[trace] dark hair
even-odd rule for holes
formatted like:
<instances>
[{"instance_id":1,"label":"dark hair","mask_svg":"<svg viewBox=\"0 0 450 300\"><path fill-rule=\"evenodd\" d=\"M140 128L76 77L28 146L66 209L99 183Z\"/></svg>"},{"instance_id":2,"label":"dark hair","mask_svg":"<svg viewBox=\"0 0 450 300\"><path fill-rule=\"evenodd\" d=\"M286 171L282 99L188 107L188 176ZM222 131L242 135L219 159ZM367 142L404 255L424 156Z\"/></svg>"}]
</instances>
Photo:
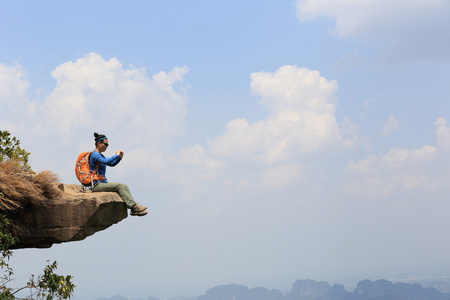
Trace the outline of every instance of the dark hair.
<instances>
[{"instance_id":1,"label":"dark hair","mask_svg":"<svg viewBox=\"0 0 450 300\"><path fill-rule=\"evenodd\" d=\"M99 141L105 139L106 137L105 135L101 134L99 134L95 132L94 135L95 145L97 145Z\"/></svg>"}]
</instances>

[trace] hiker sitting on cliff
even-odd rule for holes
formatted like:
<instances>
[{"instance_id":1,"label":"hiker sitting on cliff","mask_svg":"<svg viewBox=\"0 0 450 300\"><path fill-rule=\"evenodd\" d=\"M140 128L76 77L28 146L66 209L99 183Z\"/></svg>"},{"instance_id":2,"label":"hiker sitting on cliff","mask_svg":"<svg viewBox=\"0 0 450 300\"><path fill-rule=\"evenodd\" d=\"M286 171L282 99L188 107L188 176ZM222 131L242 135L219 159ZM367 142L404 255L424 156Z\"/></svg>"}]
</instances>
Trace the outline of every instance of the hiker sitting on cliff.
<instances>
[{"instance_id":1,"label":"hiker sitting on cliff","mask_svg":"<svg viewBox=\"0 0 450 300\"><path fill-rule=\"evenodd\" d=\"M127 205L127 207L131 209L131 215L136 216L143 216L147 214L146 207L142 206L135 202L127 185L120 183L112 183L108 182L105 176L106 170L106 166L114 167L120 162L123 156L124 152L119 150L116 154L108 158L106 158L102 153L108 148L108 140L106 136L102 134L94 133L96 150L90 154L89 163L90 171L92 172L98 167L97 174L103 176L103 180L94 181L93 192L117 192Z\"/></svg>"}]
</instances>

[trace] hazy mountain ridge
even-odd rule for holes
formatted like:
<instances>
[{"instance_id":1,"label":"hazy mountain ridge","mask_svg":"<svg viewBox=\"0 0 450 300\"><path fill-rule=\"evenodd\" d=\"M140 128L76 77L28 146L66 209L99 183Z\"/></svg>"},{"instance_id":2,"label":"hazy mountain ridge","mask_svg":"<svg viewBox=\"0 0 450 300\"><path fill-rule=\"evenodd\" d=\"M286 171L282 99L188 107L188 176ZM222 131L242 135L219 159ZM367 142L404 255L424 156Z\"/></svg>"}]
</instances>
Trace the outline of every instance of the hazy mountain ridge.
<instances>
[{"instance_id":1,"label":"hazy mountain ridge","mask_svg":"<svg viewBox=\"0 0 450 300\"><path fill-rule=\"evenodd\" d=\"M163 299L152 297L145 299L130 299L133 300L450 300L450 293L444 293L433 287L424 287L417 283L394 283L383 279L374 281L368 280L363 280L359 282L353 292L346 291L343 285L337 284L330 286L328 282L311 280L295 280L290 292L284 294L280 291L275 289L271 290L263 287L256 287L251 289L245 286L237 284L220 285L207 290L205 294L194 297L176 297L167 299ZM96 300L131 300L122 296L115 296L110 298L99 298Z\"/></svg>"}]
</instances>

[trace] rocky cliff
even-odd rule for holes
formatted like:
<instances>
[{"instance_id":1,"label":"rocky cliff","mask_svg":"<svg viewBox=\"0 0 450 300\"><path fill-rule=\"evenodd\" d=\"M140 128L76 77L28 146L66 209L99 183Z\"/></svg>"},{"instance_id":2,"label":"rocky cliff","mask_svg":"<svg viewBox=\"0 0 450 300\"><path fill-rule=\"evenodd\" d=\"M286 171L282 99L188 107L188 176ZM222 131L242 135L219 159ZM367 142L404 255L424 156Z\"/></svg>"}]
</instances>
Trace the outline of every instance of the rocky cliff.
<instances>
[{"instance_id":1,"label":"rocky cliff","mask_svg":"<svg viewBox=\"0 0 450 300\"><path fill-rule=\"evenodd\" d=\"M114 224L119 222L128 216L126 205L116 193L99 193L83 192L80 185L70 184L60 184L54 183L61 192L56 198L37 201L30 201L25 206L20 209L8 214L9 219L13 225L19 241L13 248L17 249L22 248L50 248L54 243L59 243L82 240L98 231L104 230Z\"/></svg>"}]
</instances>

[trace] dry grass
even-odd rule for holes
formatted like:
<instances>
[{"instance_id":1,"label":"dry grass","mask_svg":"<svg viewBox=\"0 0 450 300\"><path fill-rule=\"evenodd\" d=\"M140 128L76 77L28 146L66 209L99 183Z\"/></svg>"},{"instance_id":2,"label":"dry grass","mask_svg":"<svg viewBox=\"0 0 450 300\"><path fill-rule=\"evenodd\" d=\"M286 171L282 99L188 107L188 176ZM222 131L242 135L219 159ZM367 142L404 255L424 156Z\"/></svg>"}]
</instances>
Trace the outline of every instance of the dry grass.
<instances>
[{"instance_id":1,"label":"dry grass","mask_svg":"<svg viewBox=\"0 0 450 300\"><path fill-rule=\"evenodd\" d=\"M60 181L57 175L50 171L43 171L35 175L23 170L19 164L12 160L7 160L9 161L0 162L0 211L8 212L12 212L17 210L31 202L34 203L57 197L61 192L53 183Z\"/></svg>"},{"instance_id":2,"label":"dry grass","mask_svg":"<svg viewBox=\"0 0 450 300\"><path fill-rule=\"evenodd\" d=\"M44 170L34 176L34 184L38 186L42 192L42 195L47 199L53 199L57 197L61 194L61 190L55 187L54 183L56 182L60 182L60 180L58 176L54 173L48 170Z\"/></svg>"}]
</instances>

